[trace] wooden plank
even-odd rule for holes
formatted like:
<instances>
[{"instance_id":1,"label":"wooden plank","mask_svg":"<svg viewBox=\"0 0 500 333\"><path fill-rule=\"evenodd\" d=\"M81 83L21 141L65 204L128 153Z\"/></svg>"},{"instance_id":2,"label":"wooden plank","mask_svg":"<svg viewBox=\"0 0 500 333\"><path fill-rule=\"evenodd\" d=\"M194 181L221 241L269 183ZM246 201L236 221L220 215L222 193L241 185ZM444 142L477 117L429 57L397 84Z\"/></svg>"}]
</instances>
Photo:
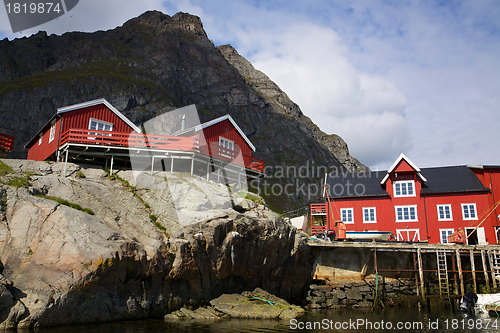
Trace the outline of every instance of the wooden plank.
<instances>
[{"instance_id":1,"label":"wooden plank","mask_svg":"<svg viewBox=\"0 0 500 333\"><path fill-rule=\"evenodd\" d=\"M422 298L425 303L425 297L424 280L423 269L422 260L421 249L419 248L417 249L418 261L418 265L420 280L420 285L422 297Z\"/></svg>"},{"instance_id":2,"label":"wooden plank","mask_svg":"<svg viewBox=\"0 0 500 333\"><path fill-rule=\"evenodd\" d=\"M473 285L474 293L478 294L477 293L477 282L476 277L475 266L473 250L470 250L469 253L470 254L471 268L473 279Z\"/></svg>"},{"instance_id":3,"label":"wooden plank","mask_svg":"<svg viewBox=\"0 0 500 333\"><path fill-rule=\"evenodd\" d=\"M488 293L491 293L489 278L488 272L488 268L486 263L485 252L484 250L481 250L481 254L483 269L484 274L485 278L485 281Z\"/></svg>"},{"instance_id":4,"label":"wooden plank","mask_svg":"<svg viewBox=\"0 0 500 333\"><path fill-rule=\"evenodd\" d=\"M459 274L461 292L462 298L465 294L465 290L464 285L463 273L462 270L460 253L458 249L456 249L456 255L458 268Z\"/></svg>"},{"instance_id":5,"label":"wooden plank","mask_svg":"<svg viewBox=\"0 0 500 333\"><path fill-rule=\"evenodd\" d=\"M413 258L415 274L415 279L416 293L417 297L420 296L419 284L418 273L417 264L416 253L413 253Z\"/></svg>"}]
</instances>

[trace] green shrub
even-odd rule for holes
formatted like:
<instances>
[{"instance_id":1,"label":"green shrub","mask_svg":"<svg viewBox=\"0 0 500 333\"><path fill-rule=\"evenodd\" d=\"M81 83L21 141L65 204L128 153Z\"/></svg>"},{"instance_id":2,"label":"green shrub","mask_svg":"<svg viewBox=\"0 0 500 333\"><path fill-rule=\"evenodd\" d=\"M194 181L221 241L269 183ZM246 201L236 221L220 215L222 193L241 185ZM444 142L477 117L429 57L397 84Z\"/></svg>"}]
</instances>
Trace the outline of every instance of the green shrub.
<instances>
[{"instance_id":1,"label":"green shrub","mask_svg":"<svg viewBox=\"0 0 500 333\"><path fill-rule=\"evenodd\" d=\"M150 221L156 222L157 218L155 215L152 214L148 217L152 220Z\"/></svg>"}]
</instances>

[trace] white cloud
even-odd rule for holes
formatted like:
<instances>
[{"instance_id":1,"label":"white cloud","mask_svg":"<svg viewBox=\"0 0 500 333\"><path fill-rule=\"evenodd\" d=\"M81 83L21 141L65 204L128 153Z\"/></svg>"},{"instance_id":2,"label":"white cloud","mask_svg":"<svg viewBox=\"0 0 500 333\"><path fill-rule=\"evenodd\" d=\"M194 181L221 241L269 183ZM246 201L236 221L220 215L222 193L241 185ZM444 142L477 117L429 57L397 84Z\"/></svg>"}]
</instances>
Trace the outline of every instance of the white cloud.
<instances>
[{"instance_id":1,"label":"white cloud","mask_svg":"<svg viewBox=\"0 0 500 333\"><path fill-rule=\"evenodd\" d=\"M17 38L34 34L41 30L45 31L49 34L62 34L69 31L74 31L93 32L99 30L108 30L122 25L131 18L136 17L149 10L159 10L165 12L168 11L161 0L148 0L134 1L108 0L104 1L92 0L80 0L78 4L70 11L57 19L19 33L13 34L8 19L6 11L0 10L0 34L6 36L10 39Z\"/></svg>"}]
</instances>

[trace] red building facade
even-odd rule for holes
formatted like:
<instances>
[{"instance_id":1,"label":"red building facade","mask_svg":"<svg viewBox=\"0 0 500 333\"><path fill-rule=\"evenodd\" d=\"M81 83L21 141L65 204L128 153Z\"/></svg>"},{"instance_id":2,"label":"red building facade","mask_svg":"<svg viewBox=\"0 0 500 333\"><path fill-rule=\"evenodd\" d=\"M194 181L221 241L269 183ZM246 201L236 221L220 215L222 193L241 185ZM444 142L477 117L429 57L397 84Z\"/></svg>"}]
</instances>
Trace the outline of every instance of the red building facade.
<instances>
[{"instance_id":1,"label":"red building facade","mask_svg":"<svg viewBox=\"0 0 500 333\"><path fill-rule=\"evenodd\" d=\"M388 171L345 175L341 177L334 175L328 175L326 181L330 202L326 204L330 225L335 220L342 220L346 225L348 231L392 231L398 241L427 241L431 243L447 243L447 236L462 227L470 234L487 213L491 213L468 240L468 244L497 244L499 240L499 221L498 212L491 211L493 204L500 199L500 167L463 166L420 169L402 154ZM328 225L328 230L333 228Z\"/></svg>"}]
</instances>

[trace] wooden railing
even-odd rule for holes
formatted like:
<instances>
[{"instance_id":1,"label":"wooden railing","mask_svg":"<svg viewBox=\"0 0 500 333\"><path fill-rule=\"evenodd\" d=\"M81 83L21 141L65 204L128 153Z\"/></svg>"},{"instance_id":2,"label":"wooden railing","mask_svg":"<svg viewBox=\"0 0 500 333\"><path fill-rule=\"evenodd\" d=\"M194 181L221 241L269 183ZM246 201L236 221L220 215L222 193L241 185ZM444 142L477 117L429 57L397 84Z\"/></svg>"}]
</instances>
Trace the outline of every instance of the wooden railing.
<instances>
[{"instance_id":1,"label":"wooden railing","mask_svg":"<svg viewBox=\"0 0 500 333\"><path fill-rule=\"evenodd\" d=\"M311 204L310 207L310 211L312 215L326 215L327 213L327 204L325 203L320 203L318 204Z\"/></svg>"},{"instance_id":2,"label":"wooden railing","mask_svg":"<svg viewBox=\"0 0 500 333\"><path fill-rule=\"evenodd\" d=\"M241 154L239 148L235 146L233 151L222 147L217 144L213 143L201 146L198 140L198 136L184 137L173 136L130 133L123 133L106 131L70 129L62 134L60 144L61 146L66 143L77 143L93 145L116 146L138 148L146 148L172 150L193 151L249 168L255 170L262 172L264 171L264 162L255 158Z\"/></svg>"},{"instance_id":3,"label":"wooden railing","mask_svg":"<svg viewBox=\"0 0 500 333\"><path fill-rule=\"evenodd\" d=\"M170 150L199 151L199 144L197 136L187 137L179 137L160 135L148 135L132 133L124 133L105 131L68 129L61 137L61 141L60 146L68 142L75 143L110 146L117 146L138 148L166 149Z\"/></svg>"},{"instance_id":4,"label":"wooden railing","mask_svg":"<svg viewBox=\"0 0 500 333\"><path fill-rule=\"evenodd\" d=\"M0 148L7 151L12 151L14 144L14 137L1 133L0 134Z\"/></svg>"}]
</instances>

